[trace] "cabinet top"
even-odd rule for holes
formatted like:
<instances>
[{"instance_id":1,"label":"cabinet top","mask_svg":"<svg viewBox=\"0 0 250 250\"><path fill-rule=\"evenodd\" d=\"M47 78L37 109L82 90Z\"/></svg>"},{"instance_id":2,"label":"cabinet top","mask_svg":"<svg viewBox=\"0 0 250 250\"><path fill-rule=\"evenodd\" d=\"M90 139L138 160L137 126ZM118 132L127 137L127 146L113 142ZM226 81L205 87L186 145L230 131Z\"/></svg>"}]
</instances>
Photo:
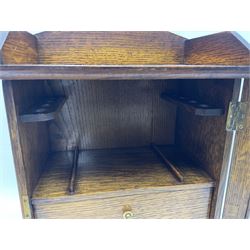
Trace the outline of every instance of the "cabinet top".
<instances>
[{"instance_id":1,"label":"cabinet top","mask_svg":"<svg viewBox=\"0 0 250 250\"><path fill-rule=\"evenodd\" d=\"M14 32L2 32L0 35L0 79L26 79L27 77L38 78L76 78L77 72L79 77L89 79L100 79L105 78L120 79L121 71L124 78L145 78L155 78L158 73L158 78L181 78L181 74L187 78L203 77L219 77L218 72L225 77L249 77L250 53L249 44L235 32L223 32L193 39L187 39L169 32L44 32L33 35L27 32L20 31ZM81 77L78 72L91 71L93 75L89 77L83 72ZM104 74L110 71L110 78ZM175 77L171 77L171 74L180 75ZM97 74L97 70L102 73Z\"/></svg>"}]
</instances>

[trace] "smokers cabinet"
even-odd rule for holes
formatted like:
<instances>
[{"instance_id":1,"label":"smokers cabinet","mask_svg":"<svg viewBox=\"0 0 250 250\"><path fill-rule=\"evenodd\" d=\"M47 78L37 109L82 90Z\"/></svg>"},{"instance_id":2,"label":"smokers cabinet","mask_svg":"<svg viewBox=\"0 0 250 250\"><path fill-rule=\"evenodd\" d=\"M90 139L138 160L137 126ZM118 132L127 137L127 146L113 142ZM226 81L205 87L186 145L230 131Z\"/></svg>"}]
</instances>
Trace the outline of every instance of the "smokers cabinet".
<instances>
[{"instance_id":1,"label":"smokers cabinet","mask_svg":"<svg viewBox=\"0 0 250 250\"><path fill-rule=\"evenodd\" d=\"M0 38L0 77L3 81L3 88L21 204L24 218L165 218L249 218L250 174L250 131L249 44L234 32L223 32L193 39L187 39L168 32L44 32L33 35L26 32L2 32Z\"/></svg>"}]
</instances>

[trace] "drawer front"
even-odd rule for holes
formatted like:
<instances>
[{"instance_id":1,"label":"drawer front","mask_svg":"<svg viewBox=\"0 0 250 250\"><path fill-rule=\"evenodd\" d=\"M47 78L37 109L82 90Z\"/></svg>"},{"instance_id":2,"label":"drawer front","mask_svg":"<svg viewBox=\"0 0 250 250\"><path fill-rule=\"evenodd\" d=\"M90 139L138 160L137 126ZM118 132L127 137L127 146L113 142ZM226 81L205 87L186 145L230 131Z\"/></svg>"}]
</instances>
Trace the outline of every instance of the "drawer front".
<instances>
[{"instance_id":1,"label":"drawer front","mask_svg":"<svg viewBox=\"0 0 250 250\"><path fill-rule=\"evenodd\" d=\"M34 207L34 213L36 218L75 218L82 219L80 218L99 219L120 219L127 217L142 219L150 218L154 219L167 218L182 218L186 219L191 218L208 218L211 196L211 188L206 188L204 189L199 189L180 191L166 192L124 196L111 198L87 200L83 201L60 203L55 203L51 202L46 204L36 204Z\"/></svg>"}]
</instances>

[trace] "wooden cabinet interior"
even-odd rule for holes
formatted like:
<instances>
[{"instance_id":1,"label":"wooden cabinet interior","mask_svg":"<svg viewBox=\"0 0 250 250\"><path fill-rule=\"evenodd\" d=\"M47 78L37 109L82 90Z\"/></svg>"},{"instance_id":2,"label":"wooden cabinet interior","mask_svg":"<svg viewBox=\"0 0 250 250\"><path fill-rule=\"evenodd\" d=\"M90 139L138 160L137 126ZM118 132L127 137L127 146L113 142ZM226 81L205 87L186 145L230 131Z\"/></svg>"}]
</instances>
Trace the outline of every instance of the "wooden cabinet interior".
<instances>
[{"instance_id":1,"label":"wooden cabinet interior","mask_svg":"<svg viewBox=\"0 0 250 250\"><path fill-rule=\"evenodd\" d=\"M1 53L0 78L4 79L3 86L19 189L24 218L125 218L129 217L144 218L214 218L216 210L218 190L221 183L221 173L225 163L225 153L230 140L225 129L229 104L234 94L235 78L249 78L249 49L236 34L228 32L190 40L165 32L44 32L34 36L25 32L11 32L5 35ZM231 178L229 185L229 194L225 217L240 217L245 216L249 202L248 181L243 175L247 176L249 172L238 162L242 170L239 174L234 166L233 171L239 182L243 179L243 184L239 186L240 194L235 195L232 190L238 184ZM241 135L241 144L243 155L239 151L235 158L243 157L244 164L249 164L249 148L247 144L250 124L247 119L245 137ZM246 81L243 98L249 103L249 82ZM237 212L234 212L234 202L232 196L237 198ZM244 203L240 202L243 193Z\"/></svg>"},{"instance_id":2,"label":"wooden cabinet interior","mask_svg":"<svg viewBox=\"0 0 250 250\"><path fill-rule=\"evenodd\" d=\"M23 148L27 153L23 155L23 162L29 162L30 166L26 171L30 180L28 189L34 211L34 217L41 218L52 217L57 218L57 214L47 211L49 204L64 204L75 201L90 198L88 182L98 176L99 189L91 191L92 197L96 193L101 197L107 195L111 198L114 191L118 192L121 197L137 191L148 193L165 190L167 192L176 188L180 191L190 188L197 189L209 188L210 197L207 201L207 209L200 213L206 218L210 215L209 204L213 204L216 196L211 200L213 189L215 194L220 175L226 134L225 127L226 113L219 116L199 116L189 112L184 108L167 102L161 98L161 93L169 91L227 109L232 96L233 86L233 80L194 80L138 80L104 81L65 80L27 81L11 81L13 87L15 107L19 113L26 109L25 104L30 106L30 102L25 103L25 99L34 98L34 107L39 95L51 97L64 95L67 99L61 109L53 119L46 122L37 120L31 123L24 123L21 119L17 123L21 133L20 137ZM191 168L190 172L177 163L166 153L165 156L177 169L183 176L183 183L178 181L160 157L150 148L152 143L158 145L173 145L178 152L178 157ZM77 146L80 151L78 168L74 170L76 164L71 152ZM178 214L167 214L156 216L163 218L184 217L178 209ZM199 212L189 217L187 208L184 213L187 218L200 218ZM204 171L203 183L204 187L199 186L200 171ZM147 154L142 155L141 147L149 147ZM98 155L90 163L88 154ZM163 179L163 184L159 183L161 174ZM80 211L77 216L86 217ZM124 179L122 187L120 172ZM158 176L158 167L162 169ZM96 218L103 217L95 213ZM139 218L145 216L140 212ZM144 176L148 168L150 172ZM31 144L34 140L38 145ZM122 151L119 155L118 147ZM149 156L153 154L153 161ZM37 212L44 208L44 212ZM188 177L193 175L193 180ZM109 190L113 186L115 190ZM100 169L103 165L104 171Z\"/></svg>"}]
</instances>

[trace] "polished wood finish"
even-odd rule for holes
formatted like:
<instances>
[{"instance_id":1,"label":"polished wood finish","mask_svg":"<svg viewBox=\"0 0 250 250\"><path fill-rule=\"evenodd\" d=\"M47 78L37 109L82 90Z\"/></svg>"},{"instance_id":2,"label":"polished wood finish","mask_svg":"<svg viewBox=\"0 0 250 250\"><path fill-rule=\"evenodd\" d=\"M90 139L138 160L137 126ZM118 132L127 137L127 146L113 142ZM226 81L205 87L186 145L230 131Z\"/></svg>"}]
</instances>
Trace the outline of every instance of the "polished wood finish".
<instances>
[{"instance_id":1,"label":"polished wood finish","mask_svg":"<svg viewBox=\"0 0 250 250\"><path fill-rule=\"evenodd\" d=\"M57 118L49 123L49 126L51 147L53 151L62 151L70 149L79 142L79 149L85 149L125 147L145 146L151 143L160 144L174 144L174 133L176 108L168 105L160 97L160 93L165 90L176 91L176 81L70 81L62 80L60 81L48 81L51 96L67 96L68 100L59 113Z\"/></svg>"},{"instance_id":2,"label":"polished wood finish","mask_svg":"<svg viewBox=\"0 0 250 250\"><path fill-rule=\"evenodd\" d=\"M72 162L72 167L70 179L69 186L68 190L71 195L75 193L75 189L77 174L78 163L79 149L77 145L74 149L73 161Z\"/></svg>"},{"instance_id":3,"label":"polished wood finish","mask_svg":"<svg viewBox=\"0 0 250 250\"><path fill-rule=\"evenodd\" d=\"M227 131L226 134L225 145L224 149L222 166L221 167L220 180L218 184L217 191L216 205L215 207L214 218L218 219L223 218L223 216L225 205L225 197L228 187L228 176L230 173L230 171L232 163L231 163L234 156L235 149L235 145L236 131ZM241 79L235 79L233 84L233 88L231 102L238 102L241 95L242 82ZM228 117L229 115L229 111L227 116Z\"/></svg>"},{"instance_id":4,"label":"polished wood finish","mask_svg":"<svg viewBox=\"0 0 250 250\"><path fill-rule=\"evenodd\" d=\"M3 45L1 51L3 64L49 64L56 65L60 64L67 65L150 65L154 64L159 65L173 64L178 65L184 64L205 65L250 65L249 44L235 32L223 32L189 40L169 32L44 32L34 35L24 32L9 32L6 39L6 33L1 37Z\"/></svg>"},{"instance_id":5,"label":"polished wood finish","mask_svg":"<svg viewBox=\"0 0 250 250\"><path fill-rule=\"evenodd\" d=\"M178 96L177 94L167 93L162 93L161 96L164 100L171 102L182 107L187 111L195 115L202 116L219 116L223 115L224 111L224 109L222 108L212 106L207 104L203 102L199 102L199 101L193 99L187 98L184 96Z\"/></svg>"},{"instance_id":6,"label":"polished wood finish","mask_svg":"<svg viewBox=\"0 0 250 250\"><path fill-rule=\"evenodd\" d=\"M203 219L208 218L210 200L211 200L211 188L204 188L202 189L187 190L168 192L159 192L153 193L132 195L126 196L114 197L103 199L97 199L74 202L59 203L39 204L34 207L35 218L58 219L108 219L123 219L124 208L129 206L134 215L133 218L138 219Z\"/></svg>"},{"instance_id":7,"label":"polished wood finish","mask_svg":"<svg viewBox=\"0 0 250 250\"><path fill-rule=\"evenodd\" d=\"M215 206L221 205L216 200L219 186L223 183L223 172L231 142L225 131L226 117L229 102L234 96L233 85L234 79L249 78L249 45L234 33L226 32L189 40L167 32L47 32L34 35L24 32L5 32L0 34L0 78L5 80L3 86L20 196L24 218L51 218L108 218L121 218L126 209L139 218L199 218L214 217ZM248 113L245 131L237 132L237 142L225 205L224 218L245 218L249 216L249 124ZM27 123L21 122L21 117L29 108L37 105L45 96L52 99L59 95L68 97L57 116L48 121ZM214 107L224 108L224 114L217 117L200 117L188 112L180 104L176 110L176 105L161 100L160 93L169 92L179 95L183 95ZM183 176L183 182L178 182L166 167L164 163L150 148L151 143L158 144L175 144L178 152L171 154L168 147L166 158ZM81 151L79 158L80 167L74 177L75 189L74 195L69 195L69 184L73 159L71 150L78 144ZM249 85L244 90L244 100L249 101Z\"/></svg>"},{"instance_id":8,"label":"polished wood finish","mask_svg":"<svg viewBox=\"0 0 250 250\"><path fill-rule=\"evenodd\" d=\"M169 169L170 171L173 175L179 182L183 182L184 178L182 174L180 173L178 169L164 154L157 145L153 144L151 144L151 146L153 149L160 157Z\"/></svg>"},{"instance_id":9,"label":"polished wood finish","mask_svg":"<svg viewBox=\"0 0 250 250\"><path fill-rule=\"evenodd\" d=\"M18 32L8 32L4 38L4 42L1 49L1 46L0 48L1 52L0 54L1 58L0 61L4 64L8 65L9 64L34 64L38 63L37 38L27 32L22 32L16 31Z\"/></svg>"},{"instance_id":10,"label":"polished wood finish","mask_svg":"<svg viewBox=\"0 0 250 250\"><path fill-rule=\"evenodd\" d=\"M219 65L250 65L250 47L248 43L244 41L240 36L232 32L222 32L220 33L214 34L202 37L192 39L185 41L185 64L196 64L200 65L204 64Z\"/></svg>"},{"instance_id":11,"label":"polished wood finish","mask_svg":"<svg viewBox=\"0 0 250 250\"><path fill-rule=\"evenodd\" d=\"M52 120L56 118L57 114L61 109L66 100L66 97L55 97L51 98L47 97L42 97L41 100L37 100L35 104L31 106L21 114L20 113L20 118L22 122L40 122Z\"/></svg>"},{"instance_id":12,"label":"polished wood finish","mask_svg":"<svg viewBox=\"0 0 250 250\"><path fill-rule=\"evenodd\" d=\"M249 80L245 81L243 94L242 101L248 102L248 108L246 117L246 121L244 130L237 132L236 149L232 166L231 171L226 198L225 207L223 215L223 218L229 218L227 219L238 218L246 218L248 211L247 213L249 203L250 193L250 93Z\"/></svg>"},{"instance_id":13,"label":"polished wood finish","mask_svg":"<svg viewBox=\"0 0 250 250\"><path fill-rule=\"evenodd\" d=\"M32 35L26 32L9 32L7 36L4 32L0 38L0 52L3 66L0 66L0 78L8 80L35 79L136 79L161 79L166 78L170 79L185 78L232 78L249 77L249 45L235 33L229 32L224 32L204 37L188 40L184 38L173 34L169 32L43 32L36 35Z\"/></svg>"},{"instance_id":14,"label":"polished wood finish","mask_svg":"<svg viewBox=\"0 0 250 250\"><path fill-rule=\"evenodd\" d=\"M43 81L38 82L28 81L3 81L3 88L9 128L12 145L12 149L15 162L15 167L19 190L21 201L22 203L23 197L29 197L31 196L39 178L43 167L46 160L49 149L48 134L47 124L37 123L27 124L19 121L19 114L29 106L36 102L40 95L44 93ZM32 208L29 216L30 218L32 215Z\"/></svg>"},{"instance_id":15,"label":"polished wood finish","mask_svg":"<svg viewBox=\"0 0 250 250\"><path fill-rule=\"evenodd\" d=\"M176 180L175 178L158 157L149 147L105 150L99 150L81 151L79 155L78 166L78 172L76 180L76 189L74 195L68 195L67 190L67 185L71 170L72 152L59 152L52 155L47 165L48 169L43 174L33 195L32 202L35 208L35 214L39 218L121 218L122 212L123 202L132 202L131 206L138 218L206 218L208 214L208 205L210 200L213 182L204 171L198 169L179 155L174 147L167 147L161 146L160 148L166 157L170 158L180 170L185 177L182 183ZM149 212L142 212L145 208ZM148 205L155 200L157 202ZM186 208L181 210L180 206Z\"/></svg>"},{"instance_id":16,"label":"polished wood finish","mask_svg":"<svg viewBox=\"0 0 250 250\"><path fill-rule=\"evenodd\" d=\"M177 181L154 151L148 147L129 148L121 149L89 150L80 152L78 160L78 172L76 180L76 191L74 195L68 195L67 188L71 173L71 168L73 156L73 151L57 152L52 154L47 163L47 167L40 179L32 198L32 203L37 204L49 202L66 202L84 200L92 198L104 198L123 195L136 194L154 191L174 191L178 190L210 188L213 187L213 180L202 170L195 167L191 161L177 153L178 149L171 147L160 146L161 151L177 166L184 177L183 182Z\"/></svg>"},{"instance_id":17,"label":"polished wood finish","mask_svg":"<svg viewBox=\"0 0 250 250\"><path fill-rule=\"evenodd\" d=\"M80 79L91 80L111 80L134 79L196 79L194 78L203 79L216 79L221 78L225 79L240 78L244 77L249 78L250 66L239 66L193 65L138 65L125 66L119 65L115 66L95 65L90 66L78 65L69 66L61 65L63 66L45 65L40 66L38 65L31 65L15 66L11 65L5 66L6 65L0 66L0 78L8 80L37 79L61 79L76 80Z\"/></svg>"},{"instance_id":18,"label":"polished wood finish","mask_svg":"<svg viewBox=\"0 0 250 250\"><path fill-rule=\"evenodd\" d=\"M79 64L96 65L94 64L105 65L128 65L167 64L182 64L183 62L184 44L185 38L176 35L169 32L43 32L35 35L38 41L39 62L42 64L69 64L67 65Z\"/></svg>"},{"instance_id":19,"label":"polished wood finish","mask_svg":"<svg viewBox=\"0 0 250 250\"><path fill-rule=\"evenodd\" d=\"M205 117L192 115L184 109L180 107L177 113L176 134L176 142L185 153L199 165L205 169L216 182L216 188L214 194L211 212L211 218L214 214L215 205L220 177L223 160L223 155L226 138L226 131L225 129L227 116L226 112L223 116L213 117ZM234 80L194 80L191 82L180 82L180 94L195 99L200 100L206 103L222 107L223 107L226 111L232 98Z\"/></svg>"}]
</instances>

